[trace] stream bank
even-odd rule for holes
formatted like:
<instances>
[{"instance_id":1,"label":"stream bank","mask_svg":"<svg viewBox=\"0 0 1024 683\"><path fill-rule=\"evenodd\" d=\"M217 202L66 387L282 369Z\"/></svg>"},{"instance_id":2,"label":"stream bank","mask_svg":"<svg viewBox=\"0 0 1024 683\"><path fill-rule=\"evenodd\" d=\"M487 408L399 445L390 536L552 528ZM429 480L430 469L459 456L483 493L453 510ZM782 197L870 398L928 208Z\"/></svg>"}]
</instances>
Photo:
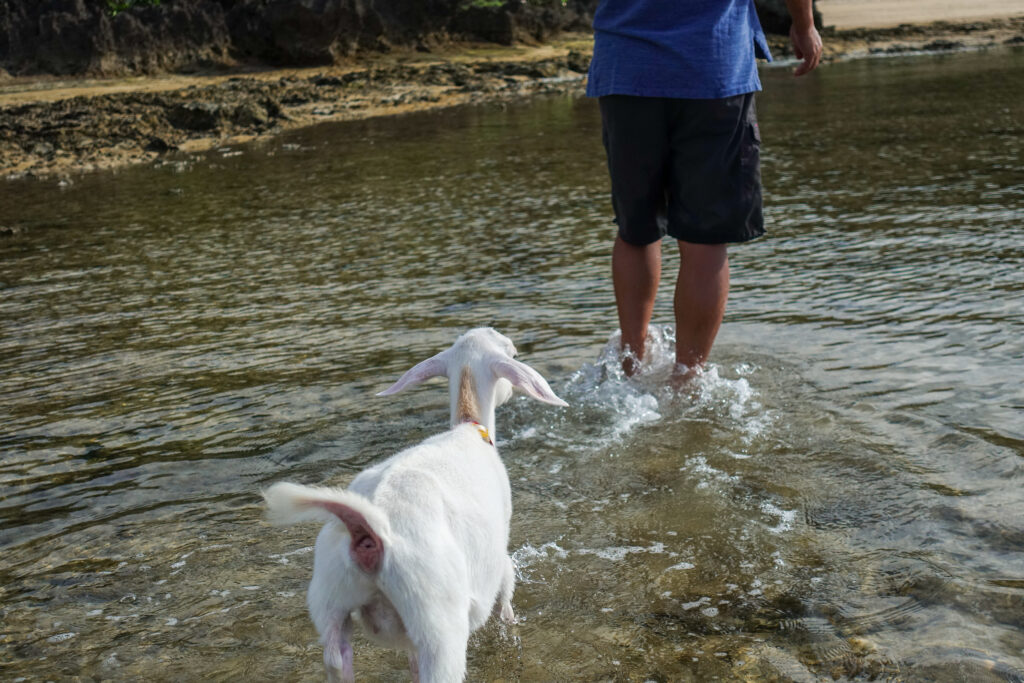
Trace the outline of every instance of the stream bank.
<instances>
[{"instance_id":1,"label":"stream bank","mask_svg":"<svg viewBox=\"0 0 1024 683\"><path fill-rule=\"evenodd\" d=\"M8 79L0 84L0 178L55 177L59 182L70 183L74 174L154 161L168 153L200 151L274 135L283 131L329 121L351 120L466 104L495 102L542 93L581 94L592 47L590 35L576 32L540 45L496 46L492 44L460 43L429 53L401 49L340 65L299 69L261 69L213 70L203 73L105 79L62 79L55 77ZM881 29L825 30L825 62L866 56L985 48L1024 43L1024 17L955 24L946 22ZM792 54L785 37L769 36L774 56L783 65Z\"/></svg>"}]
</instances>

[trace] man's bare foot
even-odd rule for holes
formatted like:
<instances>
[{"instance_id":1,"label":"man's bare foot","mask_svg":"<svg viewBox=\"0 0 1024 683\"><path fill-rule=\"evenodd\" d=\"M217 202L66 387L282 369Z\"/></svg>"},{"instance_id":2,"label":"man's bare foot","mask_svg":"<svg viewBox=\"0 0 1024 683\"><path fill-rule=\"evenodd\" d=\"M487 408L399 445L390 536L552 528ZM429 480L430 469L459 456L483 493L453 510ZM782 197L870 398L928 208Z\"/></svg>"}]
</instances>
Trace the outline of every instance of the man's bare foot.
<instances>
[{"instance_id":1,"label":"man's bare foot","mask_svg":"<svg viewBox=\"0 0 1024 683\"><path fill-rule=\"evenodd\" d=\"M703 372L703 366L699 365L689 366L679 363L674 366L669 382L674 391L678 393L688 392L692 392L696 390L696 381Z\"/></svg>"},{"instance_id":2,"label":"man's bare foot","mask_svg":"<svg viewBox=\"0 0 1024 683\"><path fill-rule=\"evenodd\" d=\"M621 365L624 374L628 377L632 377L639 373L642 366L642 358L644 350L641 346L639 352L634 351L629 344L620 347Z\"/></svg>"}]
</instances>

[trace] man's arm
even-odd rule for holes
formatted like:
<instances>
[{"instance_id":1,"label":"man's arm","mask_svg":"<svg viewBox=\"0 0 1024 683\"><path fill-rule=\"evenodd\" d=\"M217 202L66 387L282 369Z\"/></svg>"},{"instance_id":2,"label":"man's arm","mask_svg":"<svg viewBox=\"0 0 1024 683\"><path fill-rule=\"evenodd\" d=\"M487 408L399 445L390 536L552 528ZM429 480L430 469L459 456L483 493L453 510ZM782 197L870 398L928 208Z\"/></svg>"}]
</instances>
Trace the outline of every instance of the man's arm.
<instances>
[{"instance_id":1,"label":"man's arm","mask_svg":"<svg viewBox=\"0 0 1024 683\"><path fill-rule=\"evenodd\" d=\"M787 8L792 18L790 36L794 49L795 56L803 61L794 72L794 76L800 76L813 70L820 61L822 53L822 42L819 34L814 25L812 5L812 0L786 0Z\"/></svg>"}]
</instances>

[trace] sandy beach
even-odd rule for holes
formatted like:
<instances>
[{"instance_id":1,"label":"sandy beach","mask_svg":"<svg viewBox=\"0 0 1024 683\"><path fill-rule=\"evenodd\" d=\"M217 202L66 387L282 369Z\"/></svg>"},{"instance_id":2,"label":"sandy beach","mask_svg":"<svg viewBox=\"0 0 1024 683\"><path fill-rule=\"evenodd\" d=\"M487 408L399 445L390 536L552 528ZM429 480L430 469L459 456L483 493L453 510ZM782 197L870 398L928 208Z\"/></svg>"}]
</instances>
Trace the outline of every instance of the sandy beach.
<instances>
[{"instance_id":1,"label":"sandy beach","mask_svg":"<svg viewBox=\"0 0 1024 683\"><path fill-rule=\"evenodd\" d=\"M892 27L902 24L921 24L939 21L960 22L1007 18L1024 15L1024 3L1019 0L971 0L967 2L960 0L819 0L817 5L823 16L825 25L834 27L839 30L862 28L873 28Z\"/></svg>"},{"instance_id":2,"label":"sandy beach","mask_svg":"<svg viewBox=\"0 0 1024 683\"><path fill-rule=\"evenodd\" d=\"M57 177L153 161L171 152L192 153L328 121L360 119L464 104L506 100L543 92L581 92L592 48L592 36L576 33L539 46L452 45L432 53L394 51L342 66L164 75L111 79L67 79L45 78L0 80L0 178ZM942 0L824 0L819 3L825 23L823 63L869 55L963 50L1024 43L1024 13L1020 0L977 0L968 4ZM787 37L769 36L773 54L782 62L793 55Z\"/></svg>"}]
</instances>

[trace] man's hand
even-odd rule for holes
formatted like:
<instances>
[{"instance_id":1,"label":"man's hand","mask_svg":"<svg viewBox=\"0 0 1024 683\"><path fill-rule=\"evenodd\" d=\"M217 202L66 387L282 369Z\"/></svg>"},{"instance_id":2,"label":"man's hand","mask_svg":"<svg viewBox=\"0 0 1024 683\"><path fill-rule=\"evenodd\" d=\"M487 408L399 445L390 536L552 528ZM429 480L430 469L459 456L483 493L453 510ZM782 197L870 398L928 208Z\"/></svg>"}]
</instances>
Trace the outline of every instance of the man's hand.
<instances>
[{"instance_id":1,"label":"man's hand","mask_svg":"<svg viewBox=\"0 0 1024 683\"><path fill-rule=\"evenodd\" d=\"M822 42L813 20L813 5L812 0L786 0L787 8L792 18L790 36L796 58L804 61L794 71L794 76L801 76L813 70L819 64L822 53Z\"/></svg>"},{"instance_id":2,"label":"man's hand","mask_svg":"<svg viewBox=\"0 0 1024 683\"><path fill-rule=\"evenodd\" d=\"M822 41L817 30L811 25L808 30L798 30L795 22L790 29L790 36L795 56L804 61L794 70L794 76L801 76L813 70L819 64L823 49Z\"/></svg>"}]
</instances>

